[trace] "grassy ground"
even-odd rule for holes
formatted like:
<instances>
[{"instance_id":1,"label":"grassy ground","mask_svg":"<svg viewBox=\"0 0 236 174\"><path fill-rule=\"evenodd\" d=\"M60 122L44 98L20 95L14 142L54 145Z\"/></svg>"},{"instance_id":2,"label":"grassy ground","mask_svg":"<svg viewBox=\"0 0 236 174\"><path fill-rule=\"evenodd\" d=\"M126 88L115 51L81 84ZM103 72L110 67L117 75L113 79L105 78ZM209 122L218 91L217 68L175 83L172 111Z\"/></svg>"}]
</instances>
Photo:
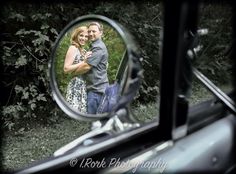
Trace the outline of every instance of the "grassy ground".
<instances>
[{"instance_id":1,"label":"grassy ground","mask_svg":"<svg viewBox=\"0 0 236 174\"><path fill-rule=\"evenodd\" d=\"M56 123L50 124L42 124L35 122L31 123L29 128L27 130L20 133L6 132L3 138L2 155L3 159L1 161L3 165L3 169L7 170L20 168L36 160L39 160L51 156L55 150L75 139L81 135L89 131L90 125L89 123L82 122L76 121L67 117L63 114ZM150 103L145 105L141 104L136 104L132 109L135 116L139 121L144 122L153 120L154 117L158 117L159 103ZM213 97L211 93L204 88L200 86L196 85L193 90L194 91L190 101L190 105L195 104ZM228 89L225 86L224 89Z\"/></svg>"},{"instance_id":2,"label":"grassy ground","mask_svg":"<svg viewBox=\"0 0 236 174\"><path fill-rule=\"evenodd\" d=\"M139 103L133 106L132 107L133 113L136 119L141 122L149 122L155 119L158 120L159 112L159 100L155 103L149 103L144 105ZM213 94L203 86L200 84L195 82L191 93L191 97L189 99L189 103L190 107L204 101L214 98ZM220 89L227 93L232 90L232 87L229 85L225 85L227 86L221 86Z\"/></svg>"},{"instance_id":3,"label":"grassy ground","mask_svg":"<svg viewBox=\"0 0 236 174\"><path fill-rule=\"evenodd\" d=\"M21 168L32 162L36 160L40 160L47 157L51 156L55 150L75 139L81 135L88 132L90 126L88 123L76 121L73 120L64 116L59 120L59 123L42 125L43 124L31 124L32 127L27 131L21 133L5 132L3 139L2 146L2 165L3 170L7 170L8 171L14 169Z\"/></svg>"}]
</instances>

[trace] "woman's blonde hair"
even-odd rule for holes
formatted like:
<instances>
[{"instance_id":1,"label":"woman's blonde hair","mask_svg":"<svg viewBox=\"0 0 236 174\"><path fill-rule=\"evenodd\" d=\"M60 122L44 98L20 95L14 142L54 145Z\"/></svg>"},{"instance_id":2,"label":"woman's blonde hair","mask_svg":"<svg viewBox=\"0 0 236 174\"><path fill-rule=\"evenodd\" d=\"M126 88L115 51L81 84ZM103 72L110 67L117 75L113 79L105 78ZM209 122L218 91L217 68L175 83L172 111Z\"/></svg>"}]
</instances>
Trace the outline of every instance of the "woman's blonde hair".
<instances>
[{"instance_id":1,"label":"woman's blonde hair","mask_svg":"<svg viewBox=\"0 0 236 174\"><path fill-rule=\"evenodd\" d=\"M81 49L81 45L79 44L78 37L79 34L88 30L89 29L85 26L81 26L77 28L72 32L71 39L70 38L71 45L73 45L80 49Z\"/></svg>"}]
</instances>

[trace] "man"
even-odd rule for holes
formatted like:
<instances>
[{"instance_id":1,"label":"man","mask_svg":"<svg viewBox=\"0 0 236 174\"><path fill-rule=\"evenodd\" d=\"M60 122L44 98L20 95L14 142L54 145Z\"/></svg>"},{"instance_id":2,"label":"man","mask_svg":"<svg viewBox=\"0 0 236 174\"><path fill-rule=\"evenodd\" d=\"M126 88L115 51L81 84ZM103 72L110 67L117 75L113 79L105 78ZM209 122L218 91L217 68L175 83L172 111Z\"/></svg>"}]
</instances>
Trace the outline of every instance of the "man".
<instances>
[{"instance_id":1,"label":"man","mask_svg":"<svg viewBox=\"0 0 236 174\"><path fill-rule=\"evenodd\" d=\"M108 80L107 74L108 52L106 47L104 43L101 38L103 33L103 27L100 23L96 22L91 22L88 27L88 36L90 41L92 42L91 47L92 54L78 69L78 71L88 71L85 75L85 77L87 85L87 104L88 110L87 110L89 114L96 114L98 106L99 106L102 96L105 91L106 87L109 85Z\"/></svg>"}]
</instances>

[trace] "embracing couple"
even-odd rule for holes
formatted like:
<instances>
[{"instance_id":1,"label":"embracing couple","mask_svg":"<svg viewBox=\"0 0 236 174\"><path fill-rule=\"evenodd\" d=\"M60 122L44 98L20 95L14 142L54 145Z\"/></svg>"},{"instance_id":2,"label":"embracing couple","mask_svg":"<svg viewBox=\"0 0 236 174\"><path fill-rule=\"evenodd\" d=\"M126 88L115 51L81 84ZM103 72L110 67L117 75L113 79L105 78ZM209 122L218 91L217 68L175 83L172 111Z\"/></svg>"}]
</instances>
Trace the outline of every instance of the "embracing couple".
<instances>
[{"instance_id":1,"label":"embracing couple","mask_svg":"<svg viewBox=\"0 0 236 174\"><path fill-rule=\"evenodd\" d=\"M106 46L102 40L103 28L102 24L96 22L92 22L87 26L80 26L74 30L71 36L71 44L66 54L64 65L64 73L72 73L75 75L70 81L67 87L66 95L66 99L72 107L79 111L79 112L91 114L96 114L103 95L107 86L109 85L107 74L108 60L108 52ZM84 47L89 40L91 44L89 51L85 51Z\"/></svg>"}]
</instances>

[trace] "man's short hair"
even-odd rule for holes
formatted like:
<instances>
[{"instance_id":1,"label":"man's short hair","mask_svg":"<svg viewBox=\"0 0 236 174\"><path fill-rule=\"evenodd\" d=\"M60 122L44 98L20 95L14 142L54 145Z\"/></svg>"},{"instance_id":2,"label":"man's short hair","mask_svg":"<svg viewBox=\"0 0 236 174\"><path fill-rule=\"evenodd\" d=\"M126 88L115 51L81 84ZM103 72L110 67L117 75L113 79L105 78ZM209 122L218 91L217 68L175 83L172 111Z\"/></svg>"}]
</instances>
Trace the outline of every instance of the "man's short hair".
<instances>
[{"instance_id":1,"label":"man's short hair","mask_svg":"<svg viewBox=\"0 0 236 174\"><path fill-rule=\"evenodd\" d=\"M89 27L93 25L97 26L100 32L101 31L102 33L103 29L103 25L98 22L92 22L87 26Z\"/></svg>"}]
</instances>

